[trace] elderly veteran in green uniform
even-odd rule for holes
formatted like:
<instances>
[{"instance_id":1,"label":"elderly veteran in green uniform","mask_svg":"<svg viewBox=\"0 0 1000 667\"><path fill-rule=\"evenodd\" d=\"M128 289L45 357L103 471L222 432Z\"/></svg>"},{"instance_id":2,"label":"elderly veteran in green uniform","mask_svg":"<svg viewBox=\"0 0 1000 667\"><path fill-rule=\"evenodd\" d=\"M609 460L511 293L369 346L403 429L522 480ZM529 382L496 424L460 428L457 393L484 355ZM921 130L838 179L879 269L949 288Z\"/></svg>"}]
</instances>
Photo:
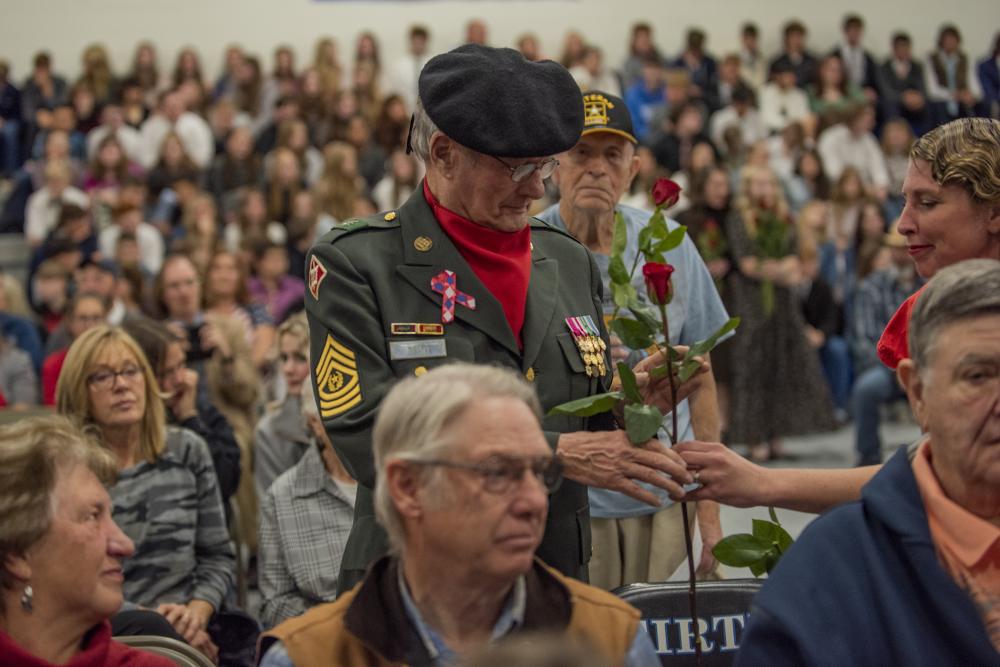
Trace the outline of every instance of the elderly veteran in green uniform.
<instances>
[{"instance_id":1,"label":"elderly veteran in green uniform","mask_svg":"<svg viewBox=\"0 0 1000 667\"><path fill-rule=\"evenodd\" d=\"M422 374L430 368L457 360L515 368L536 386L543 411L566 401L605 391L612 377L603 322L601 276L589 251L572 237L528 216L530 205L544 194L543 180L558 166L554 156L577 144L584 118L576 84L566 70L552 61L530 63L514 50L467 45L429 60L419 77L419 101L411 123L410 145L427 168L424 183L399 210L342 225L318 240L307 261L308 295L306 299L318 409L333 443L359 484L354 525L343 559L339 586L344 591L360 579L368 565L388 549L384 531L375 523L371 494L375 478L371 445L372 425L380 403L398 378ZM584 578L591 551L587 485L617 490L658 506L658 497L634 481L650 482L679 499L691 477L679 457L655 440L634 448L608 415L588 418L549 416L542 423L546 438L565 468L567 480L552 496L539 558L567 575ZM644 391L666 409L666 381L649 382Z\"/></svg>"}]
</instances>

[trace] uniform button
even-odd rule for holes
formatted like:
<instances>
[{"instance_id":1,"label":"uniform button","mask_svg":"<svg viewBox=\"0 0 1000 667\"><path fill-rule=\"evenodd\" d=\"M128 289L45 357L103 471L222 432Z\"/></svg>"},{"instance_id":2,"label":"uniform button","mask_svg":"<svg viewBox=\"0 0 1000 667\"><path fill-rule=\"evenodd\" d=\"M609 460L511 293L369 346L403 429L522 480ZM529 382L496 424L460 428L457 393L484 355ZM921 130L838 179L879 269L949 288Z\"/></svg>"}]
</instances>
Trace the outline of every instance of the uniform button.
<instances>
[{"instance_id":1,"label":"uniform button","mask_svg":"<svg viewBox=\"0 0 1000 667\"><path fill-rule=\"evenodd\" d=\"M535 378L535 371L530 367L526 370L524 375L527 381L533 382Z\"/></svg>"},{"instance_id":2,"label":"uniform button","mask_svg":"<svg viewBox=\"0 0 1000 667\"><path fill-rule=\"evenodd\" d=\"M421 252L426 252L430 250L434 242L429 238L425 236L419 236L414 240L413 244L415 249Z\"/></svg>"},{"instance_id":3,"label":"uniform button","mask_svg":"<svg viewBox=\"0 0 1000 667\"><path fill-rule=\"evenodd\" d=\"M419 377L427 373L427 368L423 366L419 366L414 369L414 375L418 377Z\"/></svg>"},{"instance_id":4,"label":"uniform button","mask_svg":"<svg viewBox=\"0 0 1000 667\"><path fill-rule=\"evenodd\" d=\"M384 216L384 220L387 221L392 221L397 217L397 213L394 211L389 211L391 212L387 212Z\"/></svg>"}]
</instances>

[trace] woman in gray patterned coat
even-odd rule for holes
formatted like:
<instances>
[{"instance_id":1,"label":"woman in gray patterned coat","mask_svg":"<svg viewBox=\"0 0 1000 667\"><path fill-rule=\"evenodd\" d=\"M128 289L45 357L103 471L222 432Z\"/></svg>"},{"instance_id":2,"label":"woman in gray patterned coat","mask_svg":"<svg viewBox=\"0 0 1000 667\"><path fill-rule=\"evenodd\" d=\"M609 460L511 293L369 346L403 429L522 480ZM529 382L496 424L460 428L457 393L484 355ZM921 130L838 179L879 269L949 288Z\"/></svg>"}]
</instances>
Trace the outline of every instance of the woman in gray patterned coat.
<instances>
[{"instance_id":1,"label":"woman in gray patterned coat","mask_svg":"<svg viewBox=\"0 0 1000 667\"><path fill-rule=\"evenodd\" d=\"M127 601L160 611L187 641L213 658L216 651L207 627L233 583L235 563L211 455L205 442L192 432L166 425L165 410L153 370L135 341L119 327L99 326L84 333L70 347L56 390L58 411L94 428L101 443L115 455L118 465L118 481L110 490L115 521L135 544L135 554L124 563L124 593Z\"/></svg>"}]
</instances>

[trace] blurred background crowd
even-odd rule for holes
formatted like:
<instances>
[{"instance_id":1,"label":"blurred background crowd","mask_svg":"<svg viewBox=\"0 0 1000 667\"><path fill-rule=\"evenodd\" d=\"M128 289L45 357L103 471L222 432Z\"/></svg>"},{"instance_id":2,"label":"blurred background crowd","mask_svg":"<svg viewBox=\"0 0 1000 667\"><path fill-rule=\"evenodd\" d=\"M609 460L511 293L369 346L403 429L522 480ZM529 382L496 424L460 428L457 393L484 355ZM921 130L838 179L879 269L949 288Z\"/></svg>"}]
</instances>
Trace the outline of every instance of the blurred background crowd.
<instances>
[{"instance_id":1,"label":"blurred background crowd","mask_svg":"<svg viewBox=\"0 0 1000 667\"><path fill-rule=\"evenodd\" d=\"M305 252L335 224L397 207L420 185L421 166L405 148L418 73L432 55L430 26L412 25L404 57L386 63L375 33L363 32L350 45L320 38L305 60L288 44L258 54L230 44L218 77L194 48L164 54L153 41L138 42L130 62L112 62L101 43L86 47L74 81L45 49L34 54L30 72L14 72L0 59L0 403L13 409L53 404L69 345L95 326L127 324L140 344L150 319L168 336L159 342L149 331L143 351L166 399L167 420L195 430L209 445L223 501L234 498L240 542L252 553L258 549L258 502L280 513L280 497L267 495L273 481L326 436L301 394L309 374L308 333L302 317ZM817 427L855 420L859 462L879 460L878 405L903 397L875 354L875 342L895 308L919 286L902 238L893 232L910 145L922 132L956 117L1000 114L1000 33L991 44L965 44L957 26L941 25L932 52L915 54L909 34L899 31L884 45L867 44L863 17L847 15L836 43L814 44L804 23L741 26L739 51L714 54L704 31L692 26L681 44L665 49L650 22L632 25L627 59L609 63L587 36L570 30L561 44L545 47L529 32L510 45L529 58L561 61L583 88L623 96L639 138L641 167L624 203L647 208L654 180L668 175L684 187L684 197L668 214L687 226L732 314L765 322L772 339L805 338L829 389L829 404L803 406L764 383L765 395L745 389L774 362L749 350L720 348L715 363L730 442L752 446L755 458L780 457L781 417L759 418L762 404L781 411L813 410ZM341 493L330 495L349 509L352 483L327 444L317 450ZM489 44L489 26L476 19L466 25L466 41ZM765 275L746 276L740 261L749 256L771 260ZM271 600L269 623L302 610ZM763 32L780 35L780 52L761 52ZM319 598L325 583L299 581ZM556 201L552 186L538 211Z\"/></svg>"}]
</instances>

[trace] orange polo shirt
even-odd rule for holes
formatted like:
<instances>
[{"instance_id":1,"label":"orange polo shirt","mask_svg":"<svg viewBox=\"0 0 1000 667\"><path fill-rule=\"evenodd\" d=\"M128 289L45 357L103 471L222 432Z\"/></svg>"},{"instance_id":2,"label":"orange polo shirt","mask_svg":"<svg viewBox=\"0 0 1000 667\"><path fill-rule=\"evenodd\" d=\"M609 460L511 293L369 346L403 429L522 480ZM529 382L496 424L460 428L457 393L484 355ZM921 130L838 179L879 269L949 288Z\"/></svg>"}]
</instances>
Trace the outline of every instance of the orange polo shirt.
<instances>
[{"instance_id":1,"label":"orange polo shirt","mask_svg":"<svg viewBox=\"0 0 1000 667\"><path fill-rule=\"evenodd\" d=\"M978 609L992 643L1000 652L1000 528L986 520L971 513L946 496L931 466L931 451L926 441L918 451L913 462L913 471L927 513L931 537L941 564L959 586L969 594Z\"/></svg>"}]
</instances>

